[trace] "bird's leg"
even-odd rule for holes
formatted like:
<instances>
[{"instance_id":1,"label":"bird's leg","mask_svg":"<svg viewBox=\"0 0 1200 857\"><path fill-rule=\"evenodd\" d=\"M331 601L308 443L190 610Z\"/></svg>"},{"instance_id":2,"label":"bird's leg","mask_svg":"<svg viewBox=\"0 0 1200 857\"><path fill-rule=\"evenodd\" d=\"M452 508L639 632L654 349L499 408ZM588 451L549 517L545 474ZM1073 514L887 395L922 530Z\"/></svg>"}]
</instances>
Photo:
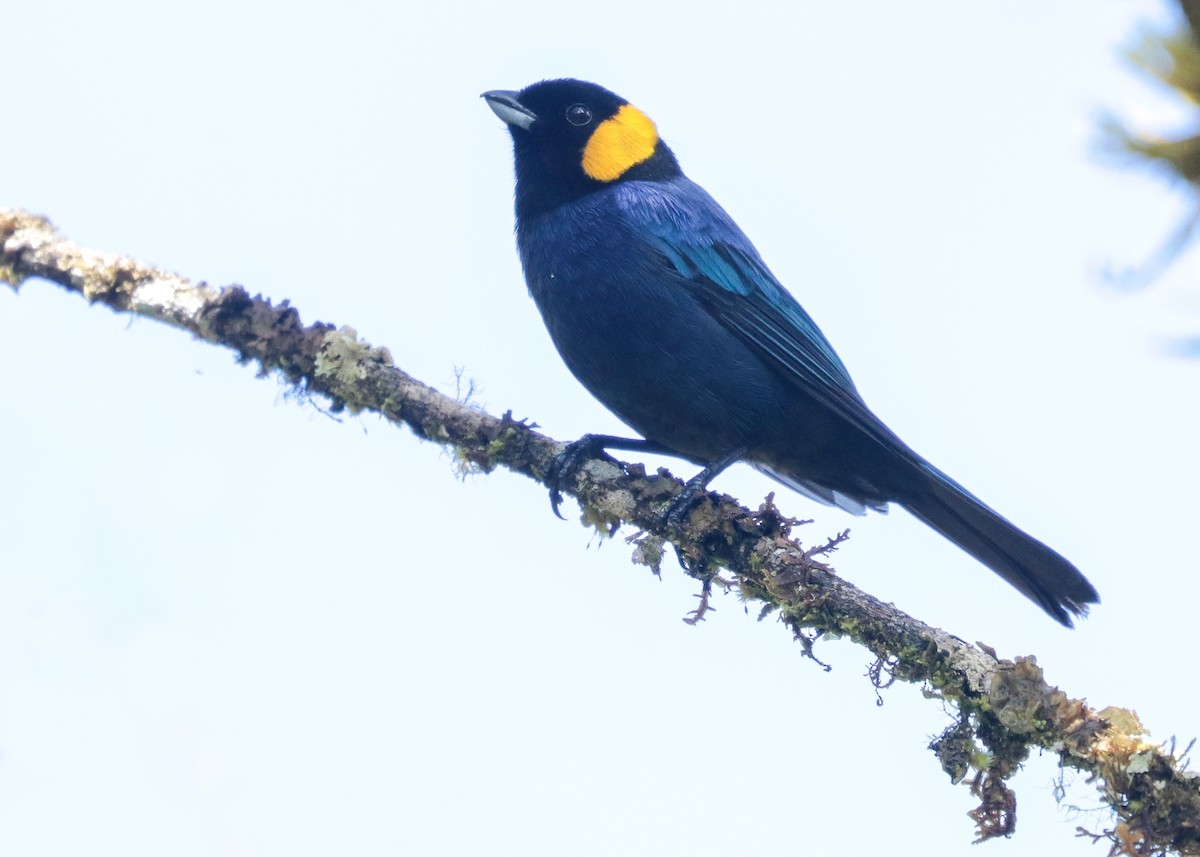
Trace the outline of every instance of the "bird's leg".
<instances>
[{"instance_id":1,"label":"bird's leg","mask_svg":"<svg viewBox=\"0 0 1200 857\"><path fill-rule=\"evenodd\" d=\"M565 520L559 509L563 496L560 489L564 478L588 458L598 457L611 458L605 454L607 449L616 449L674 455L673 450L650 440L593 434L587 434L567 444L565 448L552 459L544 480L549 487L550 499L555 516Z\"/></svg>"},{"instance_id":2,"label":"bird's leg","mask_svg":"<svg viewBox=\"0 0 1200 857\"><path fill-rule=\"evenodd\" d=\"M730 466L743 458L748 450L743 447L732 450L709 464L697 474L686 482L682 490L672 500L662 515L664 523L671 527L680 528L683 523L684 516L697 497L714 478Z\"/></svg>"}]
</instances>

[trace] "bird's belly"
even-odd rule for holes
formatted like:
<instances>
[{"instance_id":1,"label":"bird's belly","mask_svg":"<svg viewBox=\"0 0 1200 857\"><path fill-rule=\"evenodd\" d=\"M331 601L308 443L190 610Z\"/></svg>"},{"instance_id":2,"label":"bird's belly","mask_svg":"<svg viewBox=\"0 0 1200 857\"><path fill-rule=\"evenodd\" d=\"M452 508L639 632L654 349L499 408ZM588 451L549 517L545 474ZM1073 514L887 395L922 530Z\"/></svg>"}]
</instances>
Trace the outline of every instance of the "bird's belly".
<instances>
[{"instance_id":1,"label":"bird's belly","mask_svg":"<svg viewBox=\"0 0 1200 857\"><path fill-rule=\"evenodd\" d=\"M804 431L795 422L803 409L794 390L737 338L718 323L686 293L673 293L670 285L614 282L603 277L575 283L558 278L552 286L533 293L558 351L575 377L619 418L649 440L657 441L696 461L707 462L740 447L760 452L787 436L793 444Z\"/></svg>"}]
</instances>

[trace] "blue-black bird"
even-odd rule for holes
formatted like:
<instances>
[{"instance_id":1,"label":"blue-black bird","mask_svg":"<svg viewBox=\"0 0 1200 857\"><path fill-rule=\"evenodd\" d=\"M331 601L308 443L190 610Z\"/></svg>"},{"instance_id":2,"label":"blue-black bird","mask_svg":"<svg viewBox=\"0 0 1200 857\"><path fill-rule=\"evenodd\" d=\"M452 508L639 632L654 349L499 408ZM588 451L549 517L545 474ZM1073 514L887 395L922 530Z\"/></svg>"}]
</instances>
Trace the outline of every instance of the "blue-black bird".
<instances>
[{"instance_id":1,"label":"blue-black bird","mask_svg":"<svg viewBox=\"0 0 1200 857\"><path fill-rule=\"evenodd\" d=\"M489 91L482 96L509 128L514 145L516 238L527 285L560 354L579 382L646 441L592 438L593 448L642 448L666 452L706 467L689 485L699 488L729 464L742 459L806 496L858 513L896 502L1000 575L1065 626L1099 600L1096 590L1071 563L1003 518L904 444L866 405L837 354L805 310L777 281L745 234L707 192L689 180L647 116L615 94L593 83L564 79L539 82L519 91Z\"/></svg>"}]
</instances>

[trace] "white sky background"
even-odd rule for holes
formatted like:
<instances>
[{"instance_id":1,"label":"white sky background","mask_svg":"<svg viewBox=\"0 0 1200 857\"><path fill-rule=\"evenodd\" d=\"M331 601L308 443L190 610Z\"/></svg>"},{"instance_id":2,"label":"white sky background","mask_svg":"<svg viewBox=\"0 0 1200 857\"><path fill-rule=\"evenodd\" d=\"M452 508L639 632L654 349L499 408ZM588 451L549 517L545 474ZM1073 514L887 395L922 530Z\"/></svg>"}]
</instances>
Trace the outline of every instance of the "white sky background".
<instances>
[{"instance_id":1,"label":"white sky background","mask_svg":"<svg viewBox=\"0 0 1200 857\"><path fill-rule=\"evenodd\" d=\"M386 4L236 3L11 3L2 18L6 75L0 204L44 212L75 241L295 303L305 319L352 325L414 375L451 392L456 364L480 385L483 405L533 419L555 438L624 430L562 367L527 296L512 243L510 140L477 93L567 74L603 83L651 114L688 173L721 200L833 341L869 402L909 443L1006 515L1071 558L1097 585L1105 601L1075 633L1062 630L988 571L901 512L857 520L779 489L782 509L818 521L801 534L812 543L851 526L835 565L846 578L924 619L1009 656L1036 652L1050 679L1097 705L1134 706L1158 739L1195 736L1196 500L1200 365L1163 354L1169 336L1200 332L1196 253L1187 254L1151 289L1126 295L1105 286L1100 269L1140 263L1185 217L1187 200L1144 173L1114 171L1096 158L1099 112L1177 119L1179 110L1117 56L1140 22L1170 25L1170 8L1157 2L775 4L691 7L654 0L589 7L552 2L409 9ZM629 549L552 518L543 488L506 473L457 481L447 454L371 417L330 420L219 351L152 322L121 317L34 281L18 295L0 290L0 694L0 855L716 855L769 853L1102 854L1073 829L1105 827L1109 818L1054 806L1052 759L1033 759L1017 781L1018 836L975 849L967 789L951 786L925 745L949 720L913 686L893 686L877 708L865 651L838 641L817 646L834 671L821 673L773 621L757 624L730 595L699 629L681 623L699 586L667 563L663 582L629 563ZM751 505L776 486L742 466L716 484ZM1094 808L1092 788L1068 774L1068 803Z\"/></svg>"}]
</instances>

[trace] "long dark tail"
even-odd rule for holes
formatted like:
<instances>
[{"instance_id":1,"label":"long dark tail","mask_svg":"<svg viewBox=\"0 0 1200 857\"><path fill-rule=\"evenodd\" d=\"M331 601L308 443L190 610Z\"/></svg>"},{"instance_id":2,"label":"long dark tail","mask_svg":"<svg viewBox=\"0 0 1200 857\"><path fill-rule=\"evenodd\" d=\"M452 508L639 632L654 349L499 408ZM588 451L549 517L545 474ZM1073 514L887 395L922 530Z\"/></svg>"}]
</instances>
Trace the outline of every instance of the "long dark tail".
<instances>
[{"instance_id":1,"label":"long dark tail","mask_svg":"<svg viewBox=\"0 0 1200 857\"><path fill-rule=\"evenodd\" d=\"M898 499L910 512L983 563L1044 609L1048 614L1067 627L1073 627L1072 617L1086 615L1089 604L1099 602L1098 593L1089 581L1065 558L1013 525L933 466L922 461L923 489Z\"/></svg>"}]
</instances>

